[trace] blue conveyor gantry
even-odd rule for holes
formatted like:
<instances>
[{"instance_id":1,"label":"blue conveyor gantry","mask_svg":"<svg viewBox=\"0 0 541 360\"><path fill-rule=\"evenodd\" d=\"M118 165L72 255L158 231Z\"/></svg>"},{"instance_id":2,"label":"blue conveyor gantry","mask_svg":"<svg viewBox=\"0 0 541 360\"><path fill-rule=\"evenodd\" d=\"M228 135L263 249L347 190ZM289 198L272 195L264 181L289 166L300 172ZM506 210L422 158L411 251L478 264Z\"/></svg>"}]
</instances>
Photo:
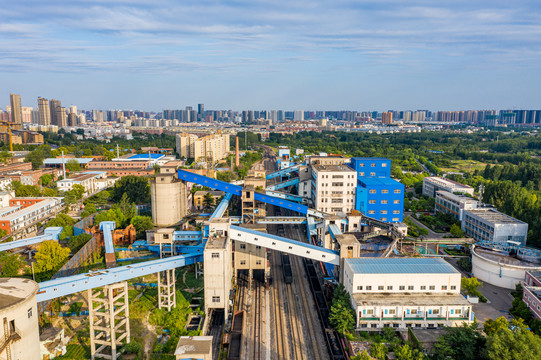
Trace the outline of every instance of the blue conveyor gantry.
<instances>
[{"instance_id":1,"label":"blue conveyor gantry","mask_svg":"<svg viewBox=\"0 0 541 360\"><path fill-rule=\"evenodd\" d=\"M44 234L39 236L18 240L0 244L0 252L9 250L21 247L33 245L49 240L54 240L58 241L59 236L63 229L62 227L49 227L44 230Z\"/></svg>"},{"instance_id":2,"label":"blue conveyor gantry","mask_svg":"<svg viewBox=\"0 0 541 360\"><path fill-rule=\"evenodd\" d=\"M281 170L276 171L266 175L266 179L269 180L274 178L283 176L295 171L299 171L300 163L299 165L295 165Z\"/></svg>"},{"instance_id":3,"label":"blue conveyor gantry","mask_svg":"<svg viewBox=\"0 0 541 360\"><path fill-rule=\"evenodd\" d=\"M83 274L60 278L39 283L39 290L37 294L37 302L47 301L52 299L82 291L115 283L159 272L177 268L203 261L203 254L186 254L135 264L103 270L95 271Z\"/></svg>"},{"instance_id":4,"label":"blue conveyor gantry","mask_svg":"<svg viewBox=\"0 0 541 360\"><path fill-rule=\"evenodd\" d=\"M299 184L300 178L298 177L294 177L296 178L291 179L272 185L267 186L266 189L267 190L274 191L272 190L277 190L288 187L290 186Z\"/></svg>"}]
</instances>

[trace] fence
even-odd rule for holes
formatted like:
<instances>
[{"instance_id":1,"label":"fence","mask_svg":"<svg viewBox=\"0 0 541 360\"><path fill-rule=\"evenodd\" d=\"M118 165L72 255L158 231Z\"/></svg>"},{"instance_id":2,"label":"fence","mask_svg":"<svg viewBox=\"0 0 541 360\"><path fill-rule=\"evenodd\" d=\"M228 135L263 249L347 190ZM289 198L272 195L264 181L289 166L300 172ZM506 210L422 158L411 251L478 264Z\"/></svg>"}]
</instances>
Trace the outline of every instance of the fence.
<instances>
[{"instance_id":1,"label":"fence","mask_svg":"<svg viewBox=\"0 0 541 360\"><path fill-rule=\"evenodd\" d=\"M95 216L96 218L97 213L90 215L77 223L73 225L74 233L74 237L83 233L86 233L91 234L85 229L92 226L94 222Z\"/></svg>"}]
</instances>

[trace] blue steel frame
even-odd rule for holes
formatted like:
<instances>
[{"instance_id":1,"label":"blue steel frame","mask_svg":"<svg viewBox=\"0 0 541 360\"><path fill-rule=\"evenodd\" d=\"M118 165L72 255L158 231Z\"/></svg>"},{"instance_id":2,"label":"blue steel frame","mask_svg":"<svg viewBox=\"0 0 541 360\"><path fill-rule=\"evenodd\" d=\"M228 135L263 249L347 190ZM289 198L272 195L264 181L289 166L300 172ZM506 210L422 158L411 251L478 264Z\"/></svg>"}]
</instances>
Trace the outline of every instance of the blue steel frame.
<instances>
[{"instance_id":1,"label":"blue steel frame","mask_svg":"<svg viewBox=\"0 0 541 360\"><path fill-rule=\"evenodd\" d=\"M298 171L300 164L299 165L295 165L272 173L266 175L266 178L267 180L275 178L281 176L286 175L294 171Z\"/></svg>"},{"instance_id":2,"label":"blue steel frame","mask_svg":"<svg viewBox=\"0 0 541 360\"><path fill-rule=\"evenodd\" d=\"M288 187L289 186L300 184L299 183L300 178L299 177L295 177L297 178L290 179L279 183L274 185L267 186L266 189L267 190L276 190Z\"/></svg>"},{"instance_id":3,"label":"blue steel frame","mask_svg":"<svg viewBox=\"0 0 541 360\"><path fill-rule=\"evenodd\" d=\"M44 230L44 235L18 240L0 244L0 252L10 250L15 248L27 246L37 244L49 240L54 240L58 241L59 236L63 229L62 227L49 227Z\"/></svg>"}]
</instances>

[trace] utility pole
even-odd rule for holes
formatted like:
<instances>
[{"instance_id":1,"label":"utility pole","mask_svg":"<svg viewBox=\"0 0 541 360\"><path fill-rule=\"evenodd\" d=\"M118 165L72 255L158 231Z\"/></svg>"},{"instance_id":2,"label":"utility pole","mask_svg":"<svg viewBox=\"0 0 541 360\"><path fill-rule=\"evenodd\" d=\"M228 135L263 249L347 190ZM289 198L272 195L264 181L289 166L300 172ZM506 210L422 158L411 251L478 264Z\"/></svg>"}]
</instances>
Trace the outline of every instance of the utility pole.
<instances>
[{"instance_id":1,"label":"utility pole","mask_svg":"<svg viewBox=\"0 0 541 360\"><path fill-rule=\"evenodd\" d=\"M62 161L63 175L63 179L66 179L65 161L64 157L64 153L63 151L61 152L62 156Z\"/></svg>"}]
</instances>

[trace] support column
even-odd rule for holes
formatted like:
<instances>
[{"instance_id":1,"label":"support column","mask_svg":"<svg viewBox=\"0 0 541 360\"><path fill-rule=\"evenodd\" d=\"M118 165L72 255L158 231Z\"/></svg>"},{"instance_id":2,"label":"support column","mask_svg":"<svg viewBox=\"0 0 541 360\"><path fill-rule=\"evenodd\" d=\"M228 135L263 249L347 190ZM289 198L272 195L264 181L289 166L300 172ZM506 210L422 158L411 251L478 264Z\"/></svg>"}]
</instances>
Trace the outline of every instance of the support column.
<instances>
[{"instance_id":1,"label":"support column","mask_svg":"<svg viewBox=\"0 0 541 360\"><path fill-rule=\"evenodd\" d=\"M105 359L116 360L120 354L119 351L123 345L130 342L129 310L128 289L127 282L124 281L96 289L89 289L87 292L88 296L89 312L91 359Z\"/></svg>"},{"instance_id":2,"label":"support column","mask_svg":"<svg viewBox=\"0 0 541 360\"><path fill-rule=\"evenodd\" d=\"M171 269L158 273L158 308L160 309L164 308L171 312L171 309L176 307L176 292L175 269Z\"/></svg>"}]
</instances>

